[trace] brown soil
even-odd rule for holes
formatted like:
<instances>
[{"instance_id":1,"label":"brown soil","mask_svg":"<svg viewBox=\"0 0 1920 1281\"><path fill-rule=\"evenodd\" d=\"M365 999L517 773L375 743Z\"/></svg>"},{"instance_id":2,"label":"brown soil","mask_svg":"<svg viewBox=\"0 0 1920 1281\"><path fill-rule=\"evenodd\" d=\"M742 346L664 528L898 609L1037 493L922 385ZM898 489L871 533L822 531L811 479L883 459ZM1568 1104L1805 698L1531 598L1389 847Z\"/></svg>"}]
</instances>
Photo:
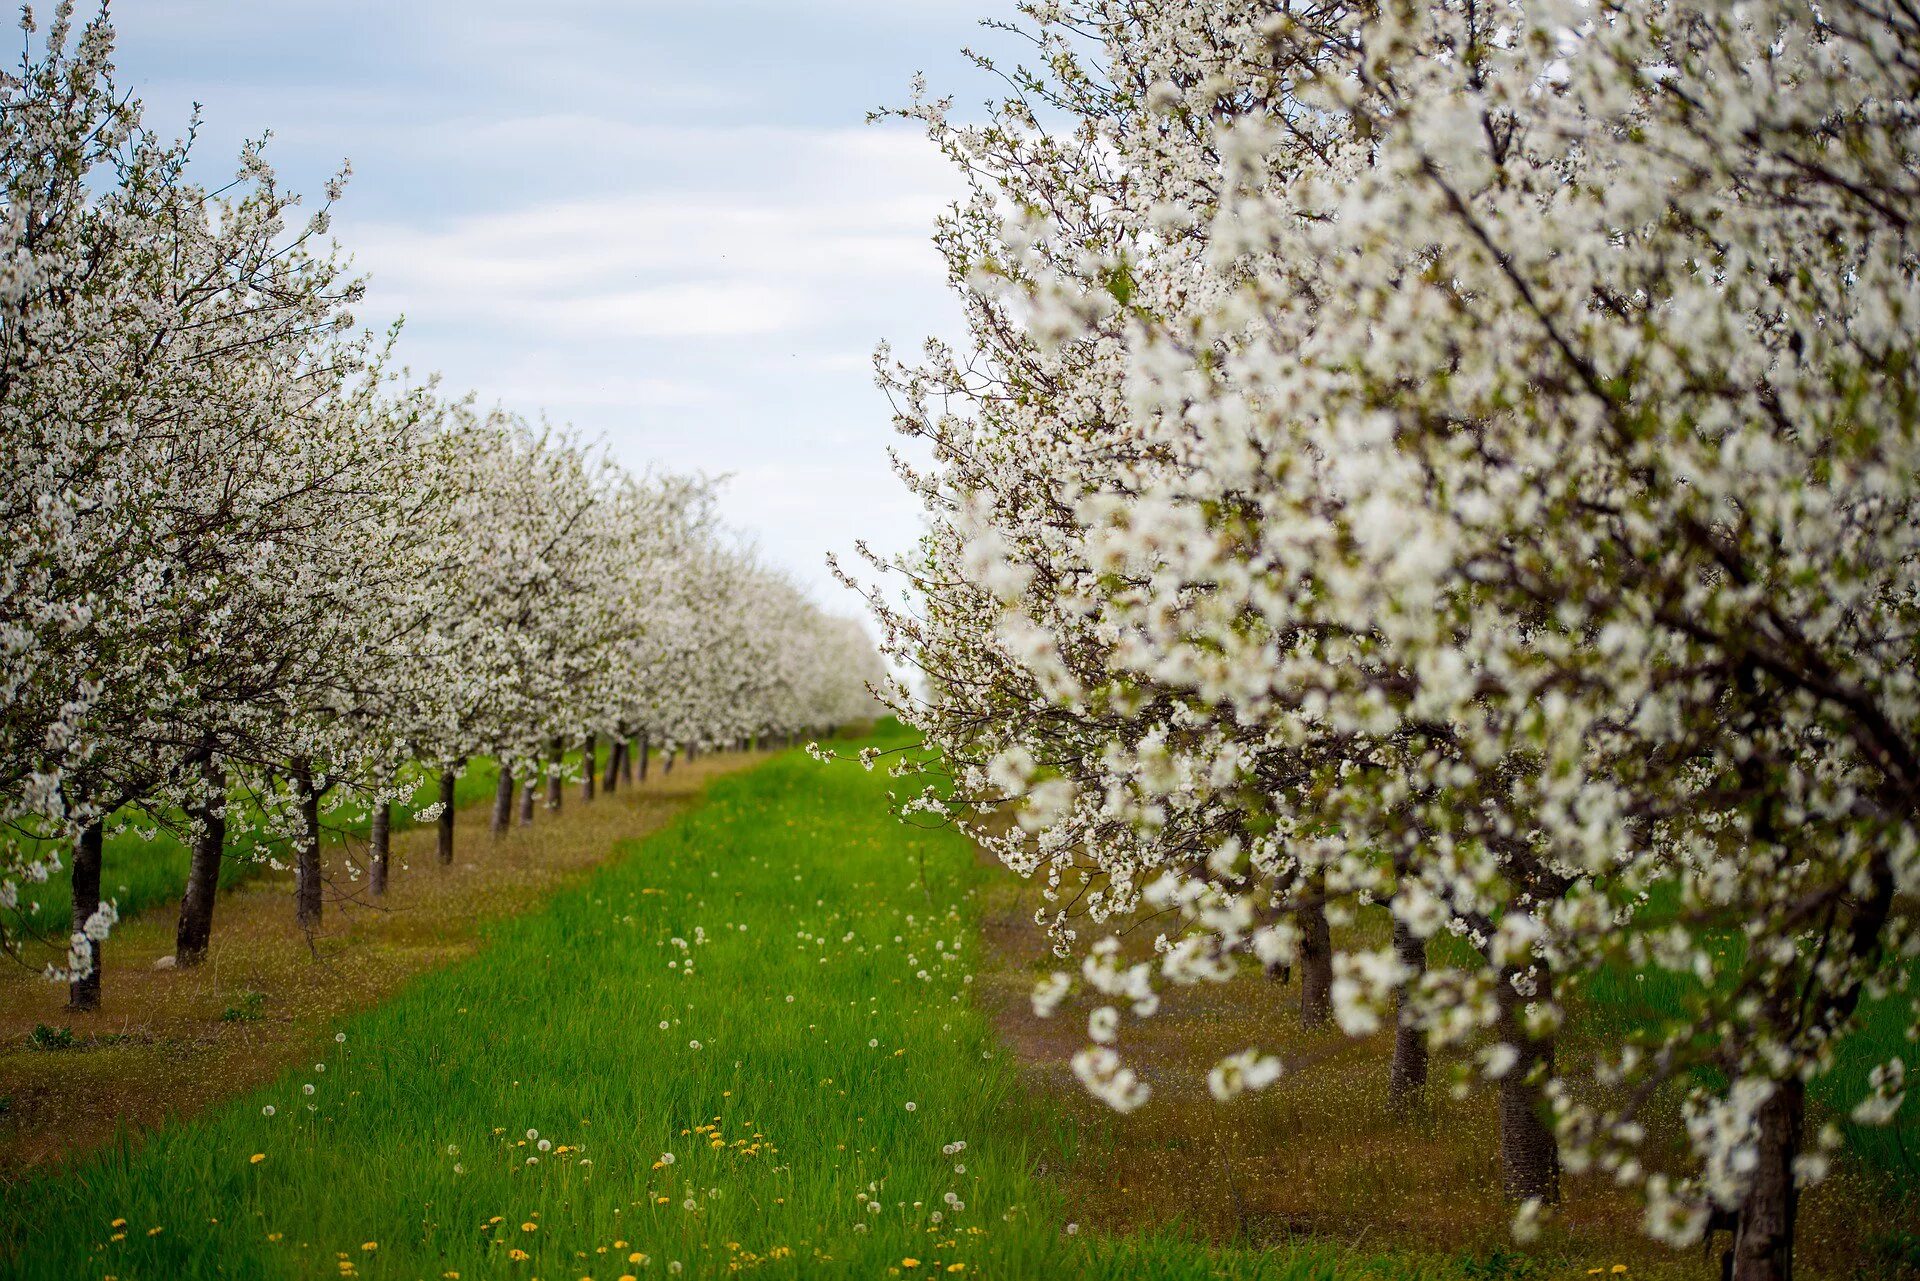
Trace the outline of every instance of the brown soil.
<instances>
[{"instance_id":1,"label":"brown soil","mask_svg":"<svg viewBox=\"0 0 1920 1281\"><path fill-rule=\"evenodd\" d=\"M1298 1020L1299 989L1250 972L1232 983L1165 992L1162 1010L1148 1021L1125 1020L1119 1046L1125 1059L1154 1089L1149 1104L1123 1117L1085 1094L1067 1065L1071 1053L1086 1044L1087 1001L1068 1002L1048 1020L1034 1016L1029 998L1036 979L1059 966L1032 914L1041 901L1036 887L1003 875L985 896L983 921L989 955L975 986L1032 1092L1045 1092L1069 1118L1065 1168L1051 1170L1085 1229L1116 1232L1178 1224L1202 1238L1257 1247L1302 1240L1336 1243L1366 1254L1401 1250L1482 1257L1518 1250L1509 1231L1512 1208L1500 1194L1495 1099L1484 1086L1454 1094L1449 1064L1435 1061L1427 1110L1413 1118L1395 1117L1385 1103L1391 1032L1360 1041L1333 1031L1305 1033ZM1561 1210L1527 1252L1557 1275L1578 1276L1624 1264L1632 1277L1717 1278L1721 1234L1711 1259L1699 1249L1676 1254L1639 1234L1640 1204L1602 1177L1568 1177ZM1803 1199L1797 1267L1804 1277L1890 1276L1862 1232L1862 1209L1876 1203L1861 1181L1840 1173ZM1250 1047L1278 1054L1287 1073L1270 1089L1223 1106L1207 1091L1206 1070L1223 1055Z\"/></svg>"},{"instance_id":2,"label":"brown soil","mask_svg":"<svg viewBox=\"0 0 1920 1281\"><path fill-rule=\"evenodd\" d=\"M394 834L389 894L376 901L347 865L348 851L328 849L330 883L322 924L310 937L295 926L291 875L263 876L219 897L208 959L195 969L155 969L154 962L174 951L175 913L160 908L120 923L105 948L103 1009L82 1015L65 1009L66 990L19 966L0 968L0 1178L11 1182L40 1167L98 1149L124 1130L136 1133L254 1088L311 1052L341 1017L388 996L414 975L473 953L486 922L534 908L556 889L581 879L623 840L651 833L694 804L711 778L754 762L748 754L716 754L678 763L671 773L584 803L571 788L558 815L539 807L534 824L492 839L487 829L488 804L472 805L458 814L454 863L438 865L430 827ZM79 1046L53 1054L32 1047L37 1025L70 1030Z\"/></svg>"}]
</instances>

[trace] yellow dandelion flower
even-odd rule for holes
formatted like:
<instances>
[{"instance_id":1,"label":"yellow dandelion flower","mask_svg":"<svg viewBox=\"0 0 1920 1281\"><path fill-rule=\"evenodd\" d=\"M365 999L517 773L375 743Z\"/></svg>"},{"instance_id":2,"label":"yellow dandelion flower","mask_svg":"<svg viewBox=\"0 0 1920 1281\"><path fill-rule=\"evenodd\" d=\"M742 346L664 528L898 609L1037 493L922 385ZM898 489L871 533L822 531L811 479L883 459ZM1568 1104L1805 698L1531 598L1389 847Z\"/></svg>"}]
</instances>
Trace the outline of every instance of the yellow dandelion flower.
<instances>
[{"instance_id":1,"label":"yellow dandelion flower","mask_svg":"<svg viewBox=\"0 0 1920 1281\"><path fill-rule=\"evenodd\" d=\"M915 1258L907 1257L902 1259L901 1267L910 1269L919 1267L919 1261Z\"/></svg>"},{"instance_id":2,"label":"yellow dandelion flower","mask_svg":"<svg viewBox=\"0 0 1920 1281\"><path fill-rule=\"evenodd\" d=\"M363 1242L360 1248L364 1252L372 1252L378 1249L377 1242L371 1241Z\"/></svg>"},{"instance_id":3,"label":"yellow dandelion flower","mask_svg":"<svg viewBox=\"0 0 1920 1281\"><path fill-rule=\"evenodd\" d=\"M628 1255L627 1262L635 1264L644 1265L647 1261L647 1256L641 1252L635 1252Z\"/></svg>"},{"instance_id":4,"label":"yellow dandelion flower","mask_svg":"<svg viewBox=\"0 0 1920 1281\"><path fill-rule=\"evenodd\" d=\"M250 1158L250 1164L258 1164L264 1161L266 1157L264 1153L255 1153Z\"/></svg>"},{"instance_id":5,"label":"yellow dandelion flower","mask_svg":"<svg viewBox=\"0 0 1920 1281\"><path fill-rule=\"evenodd\" d=\"M126 1235L127 1234L123 1231L113 1233L110 1239L117 1242L125 1239Z\"/></svg>"},{"instance_id":6,"label":"yellow dandelion flower","mask_svg":"<svg viewBox=\"0 0 1920 1281\"><path fill-rule=\"evenodd\" d=\"M524 1261L531 1257L526 1251L518 1248L509 1249L509 1258L515 1261Z\"/></svg>"},{"instance_id":7,"label":"yellow dandelion flower","mask_svg":"<svg viewBox=\"0 0 1920 1281\"><path fill-rule=\"evenodd\" d=\"M531 1233L537 1231L538 1225L530 1221L522 1223L521 1230L525 1233Z\"/></svg>"},{"instance_id":8,"label":"yellow dandelion flower","mask_svg":"<svg viewBox=\"0 0 1920 1281\"><path fill-rule=\"evenodd\" d=\"M147 1230L147 1235L150 1237L156 1236L162 1233L164 1229L160 1226L156 1226Z\"/></svg>"},{"instance_id":9,"label":"yellow dandelion flower","mask_svg":"<svg viewBox=\"0 0 1920 1281\"><path fill-rule=\"evenodd\" d=\"M127 1227L127 1220L123 1218L114 1218L110 1226L117 1229Z\"/></svg>"}]
</instances>

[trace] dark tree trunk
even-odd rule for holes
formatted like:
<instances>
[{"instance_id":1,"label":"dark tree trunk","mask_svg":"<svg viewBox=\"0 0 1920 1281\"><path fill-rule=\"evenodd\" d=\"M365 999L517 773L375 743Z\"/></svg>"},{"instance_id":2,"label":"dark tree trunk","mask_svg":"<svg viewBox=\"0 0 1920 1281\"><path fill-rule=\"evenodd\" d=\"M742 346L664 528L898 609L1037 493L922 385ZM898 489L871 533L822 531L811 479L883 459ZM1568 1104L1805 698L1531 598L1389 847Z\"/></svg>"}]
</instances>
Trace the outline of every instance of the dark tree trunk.
<instances>
[{"instance_id":1,"label":"dark tree trunk","mask_svg":"<svg viewBox=\"0 0 1920 1281\"><path fill-rule=\"evenodd\" d=\"M562 769L564 750L562 741L557 737L552 744L547 778L546 799L546 807L551 811L559 811L562 807L564 788L562 774Z\"/></svg>"},{"instance_id":2,"label":"dark tree trunk","mask_svg":"<svg viewBox=\"0 0 1920 1281\"><path fill-rule=\"evenodd\" d=\"M1499 1026L1501 1038L1518 1052L1518 1059L1499 1082L1500 1145L1504 1191L1515 1200L1538 1200L1547 1205L1559 1203L1560 1159L1540 1078L1553 1068L1554 1050L1552 1039L1531 1037L1523 1020L1529 999L1514 989L1513 979L1521 972L1509 969L1502 972L1497 994L1501 1016ZM1550 1000L1550 975L1543 961L1534 963L1535 1000Z\"/></svg>"},{"instance_id":3,"label":"dark tree trunk","mask_svg":"<svg viewBox=\"0 0 1920 1281\"><path fill-rule=\"evenodd\" d=\"M531 826L534 820L535 804L537 788L537 774L530 773L521 786L519 813L519 822L521 826Z\"/></svg>"},{"instance_id":4,"label":"dark tree trunk","mask_svg":"<svg viewBox=\"0 0 1920 1281\"><path fill-rule=\"evenodd\" d=\"M71 980L68 1008L75 1011L97 1011L101 1002L102 946L84 935L84 927L100 905L104 841L104 823L96 822L83 830L77 838L71 868L72 932L81 939L80 944L92 964L88 974Z\"/></svg>"},{"instance_id":5,"label":"dark tree trunk","mask_svg":"<svg viewBox=\"0 0 1920 1281\"><path fill-rule=\"evenodd\" d=\"M670 774L674 765L678 749L670 748L664 755L662 763L662 773L663 777Z\"/></svg>"},{"instance_id":6,"label":"dark tree trunk","mask_svg":"<svg viewBox=\"0 0 1920 1281\"><path fill-rule=\"evenodd\" d=\"M383 798L377 798L370 816L369 839L369 880L371 892L378 897L387 892L389 872L391 835L391 805Z\"/></svg>"},{"instance_id":7,"label":"dark tree trunk","mask_svg":"<svg viewBox=\"0 0 1920 1281\"><path fill-rule=\"evenodd\" d=\"M614 793L618 784L620 772L620 758L624 750L624 741L618 738L610 740L608 755L602 779L602 790L608 794Z\"/></svg>"},{"instance_id":8,"label":"dark tree trunk","mask_svg":"<svg viewBox=\"0 0 1920 1281\"><path fill-rule=\"evenodd\" d=\"M319 807L320 794L308 765L301 763L293 772L294 791L299 815L299 830L296 836L296 921L304 928L318 925L322 914Z\"/></svg>"},{"instance_id":9,"label":"dark tree trunk","mask_svg":"<svg viewBox=\"0 0 1920 1281\"><path fill-rule=\"evenodd\" d=\"M499 768L495 798L491 816L491 834L496 838L504 834L510 824L512 816L514 791L514 781L512 769L503 761Z\"/></svg>"},{"instance_id":10,"label":"dark tree trunk","mask_svg":"<svg viewBox=\"0 0 1920 1281\"><path fill-rule=\"evenodd\" d=\"M631 786L635 784L635 774L634 755L631 740L623 740L621 746L621 757L623 781L626 785Z\"/></svg>"},{"instance_id":11,"label":"dark tree trunk","mask_svg":"<svg viewBox=\"0 0 1920 1281\"><path fill-rule=\"evenodd\" d=\"M648 777L650 748L650 736L643 733L638 740L638 756L637 769L638 781L644 783Z\"/></svg>"},{"instance_id":12,"label":"dark tree trunk","mask_svg":"<svg viewBox=\"0 0 1920 1281\"><path fill-rule=\"evenodd\" d=\"M595 795L597 760L597 740L594 734L586 734L583 739L582 798L587 801L593 800Z\"/></svg>"},{"instance_id":13,"label":"dark tree trunk","mask_svg":"<svg viewBox=\"0 0 1920 1281\"><path fill-rule=\"evenodd\" d=\"M1424 1031L1413 1023L1408 994L1417 984L1426 967L1426 944L1405 924L1396 920L1393 926L1393 945L1396 956L1409 973L1396 995L1396 1030L1389 1085L1389 1104L1394 1111L1403 1113L1415 1110L1422 1104L1428 1077L1428 1047Z\"/></svg>"},{"instance_id":14,"label":"dark tree trunk","mask_svg":"<svg viewBox=\"0 0 1920 1281\"><path fill-rule=\"evenodd\" d=\"M1749 1190L1738 1211L1730 1262L1730 1281L1791 1281L1797 1198L1792 1165L1799 1152L1804 1116L1804 1084L1796 1078L1777 1083L1774 1093L1760 1109L1758 1162Z\"/></svg>"},{"instance_id":15,"label":"dark tree trunk","mask_svg":"<svg viewBox=\"0 0 1920 1281\"><path fill-rule=\"evenodd\" d=\"M212 794L209 804L191 811L195 824L188 875L177 922L175 964L184 968L202 963L208 951L226 831L225 805L226 781L224 772L210 762L203 762L204 777Z\"/></svg>"},{"instance_id":16,"label":"dark tree trunk","mask_svg":"<svg viewBox=\"0 0 1920 1281\"><path fill-rule=\"evenodd\" d=\"M455 805L457 774L452 769L441 774L439 792L440 809L437 827L437 858L442 865L451 865L454 857Z\"/></svg>"},{"instance_id":17,"label":"dark tree trunk","mask_svg":"<svg viewBox=\"0 0 1920 1281\"><path fill-rule=\"evenodd\" d=\"M1331 1019L1332 951L1329 925L1324 906L1324 878L1315 875L1304 886L1305 905L1300 909L1298 921L1302 934L1300 953L1302 983L1301 1000L1301 1020L1304 1028L1317 1029L1327 1026Z\"/></svg>"}]
</instances>

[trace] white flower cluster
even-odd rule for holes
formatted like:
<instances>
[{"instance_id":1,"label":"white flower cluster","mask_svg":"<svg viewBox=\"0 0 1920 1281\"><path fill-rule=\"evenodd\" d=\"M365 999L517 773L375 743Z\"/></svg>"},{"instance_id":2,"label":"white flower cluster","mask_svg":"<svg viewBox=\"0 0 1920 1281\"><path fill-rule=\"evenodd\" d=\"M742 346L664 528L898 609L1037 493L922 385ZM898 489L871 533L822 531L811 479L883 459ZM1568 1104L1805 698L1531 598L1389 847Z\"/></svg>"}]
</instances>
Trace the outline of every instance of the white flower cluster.
<instances>
[{"instance_id":1,"label":"white flower cluster","mask_svg":"<svg viewBox=\"0 0 1920 1281\"><path fill-rule=\"evenodd\" d=\"M1505 1183L1531 1223L1557 1198L1562 1163L1645 1188L1656 1236L1693 1239L1718 1212L1739 1218L1742 1277L1791 1253L1785 1190L1825 1168L1799 1149L1808 1087L1869 1001L1899 997L1920 947L1920 359L1918 28L1907 11L1864 3L1691 6L1656 0L1270 4L1267 0L1075 0L1026 8L1041 67L978 125L922 98L909 108L972 185L937 233L969 320L965 348L929 344L917 365L877 360L901 430L932 445L933 465L899 467L931 527L914 556L873 565L912 587L911 612L869 590L891 657L918 675L889 694L957 784L931 811L973 820L981 842L1053 900L1043 919L1066 954L1080 926L1156 914L1158 974L1096 949L1081 979L1149 1014L1148 981L1225 982L1249 959L1299 980L1306 1023L1395 1032L1391 1089L1417 1092L1432 1052L1460 1053L1500 1092ZM1569 1049L1557 1033L1602 979L1630 974L1673 993L1621 1044ZM1119 1063L1117 1006L1102 1006L1074 1070L1116 1107L1138 1106L1146 1087ZM1670 1091L1687 1102L1682 1156L1646 1139L1643 1112ZM1889 1120L1902 1097L1889 1063L1859 1118ZM1037 1013L1056 1009L1075 980L1055 975L1034 995ZM1259 1076L1240 1058L1215 1069L1218 1094Z\"/></svg>"}]
</instances>

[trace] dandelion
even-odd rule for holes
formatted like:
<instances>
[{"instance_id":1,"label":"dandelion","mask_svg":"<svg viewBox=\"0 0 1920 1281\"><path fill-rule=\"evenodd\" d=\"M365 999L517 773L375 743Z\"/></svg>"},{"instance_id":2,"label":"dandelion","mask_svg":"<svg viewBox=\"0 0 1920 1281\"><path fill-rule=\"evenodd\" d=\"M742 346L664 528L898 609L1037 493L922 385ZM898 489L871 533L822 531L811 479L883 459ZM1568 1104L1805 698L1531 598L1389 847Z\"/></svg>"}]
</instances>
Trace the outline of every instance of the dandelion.
<instances>
[{"instance_id":1,"label":"dandelion","mask_svg":"<svg viewBox=\"0 0 1920 1281\"><path fill-rule=\"evenodd\" d=\"M378 1247L377 1242L371 1241L363 1242L360 1248L364 1252L372 1252L377 1251Z\"/></svg>"},{"instance_id":2,"label":"dandelion","mask_svg":"<svg viewBox=\"0 0 1920 1281\"><path fill-rule=\"evenodd\" d=\"M347 1039L346 1034L343 1032L337 1032L334 1039L336 1043L344 1043Z\"/></svg>"},{"instance_id":3,"label":"dandelion","mask_svg":"<svg viewBox=\"0 0 1920 1281\"><path fill-rule=\"evenodd\" d=\"M517 1247L509 1250L508 1257L516 1262L525 1261L531 1257L529 1253Z\"/></svg>"},{"instance_id":4,"label":"dandelion","mask_svg":"<svg viewBox=\"0 0 1920 1281\"><path fill-rule=\"evenodd\" d=\"M902 1259L901 1267L909 1269L917 1268L919 1265L919 1259L911 1257L906 1257Z\"/></svg>"},{"instance_id":5,"label":"dandelion","mask_svg":"<svg viewBox=\"0 0 1920 1281\"><path fill-rule=\"evenodd\" d=\"M530 1142L537 1140L539 1136L537 1129L529 1128L526 1132L526 1140Z\"/></svg>"},{"instance_id":6,"label":"dandelion","mask_svg":"<svg viewBox=\"0 0 1920 1281\"><path fill-rule=\"evenodd\" d=\"M314 1064L314 1071L317 1073L324 1073L326 1069L326 1066L324 1062Z\"/></svg>"},{"instance_id":7,"label":"dandelion","mask_svg":"<svg viewBox=\"0 0 1920 1281\"><path fill-rule=\"evenodd\" d=\"M264 1161L267 1156L263 1153L255 1153L250 1158L250 1164L256 1165Z\"/></svg>"},{"instance_id":8,"label":"dandelion","mask_svg":"<svg viewBox=\"0 0 1920 1281\"><path fill-rule=\"evenodd\" d=\"M303 1085L302 1090L305 1095L310 1096L315 1095L315 1087L311 1082Z\"/></svg>"},{"instance_id":9,"label":"dandelion","mask_svg":"<svg viewBox=\"0 0 1920 1281\"><path fill-rule=\"evenodd\" d=\"M676 1160L675 1154L670 1151L662 1153L659 1159L659 1164L663 1166L671 1166Z\"/></svg>"},{"instance_id":10,"label":"dandelion","mask_svg":"<svg viewBox=\"0 0 1920 1281\"><path fill-rule=\"evenodd\" d=\"M547 1152L552 1148L552 1144L550 1140L546 1139L542 1139L538 1141L537 1147L540 1152Z\"/></svg>"},{"instance_id":11,"label":"dandelion","mask_svg":"<svg viewBox=\"0 0 1920 1281\"><path fill-rule=\"evenodd\" d=\"M689 1041L690 1049L697 1051L703 1048L701 1043L698 1039Z\"/></svg>"},{"instance_id":12,"label":"dandelion","mask_svg":"<svg viewBox=\"0 0 1920 1281\"><path fill-rule=\"evenodd\" d=\"M525 1233L531 1233L537 1231L538 1227L536 1223L530 1221L522 1223L521 1230Z\"/></svg>"},{"instance_id":13,"label":"dandelion","mask_svg":"<svg viewBox=\"0 0 1920 1281\"><path fill-rule=\"evenodd\" d=\"M912 1101L905 1102L905 1110L910 1113L917 1110L917 1104Z\"/></svg>"},{"instance_id":14,"label":"dandelion","mask_svg":"<svg viewBox=\"0 0 1920 1281\"><path fill-rule=\"evenodd\" d=\"M276 1114L276 1109L273 1104L263 1105L262 1112L263 1116L271 1117Z\"/></svg>"}]
</instances>

